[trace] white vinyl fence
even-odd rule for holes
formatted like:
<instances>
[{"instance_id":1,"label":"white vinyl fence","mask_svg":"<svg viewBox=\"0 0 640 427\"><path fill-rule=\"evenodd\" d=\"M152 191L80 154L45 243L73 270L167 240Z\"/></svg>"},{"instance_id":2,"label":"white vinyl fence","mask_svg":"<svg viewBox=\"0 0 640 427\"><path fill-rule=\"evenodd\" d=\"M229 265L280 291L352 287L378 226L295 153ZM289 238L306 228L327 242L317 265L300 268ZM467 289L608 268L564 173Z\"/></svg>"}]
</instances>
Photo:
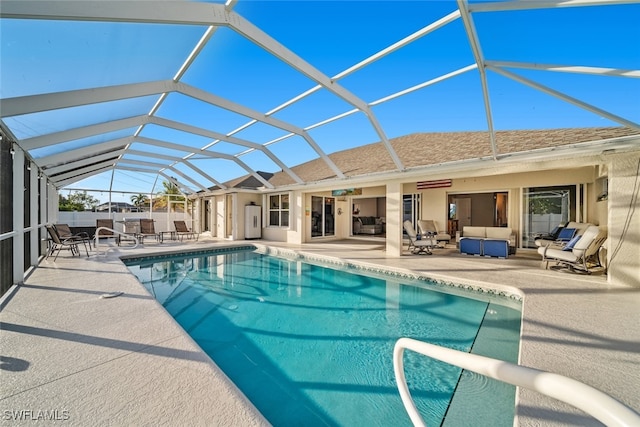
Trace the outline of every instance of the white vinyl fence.
<instances>
[{"instance_id":1,"label":"white vinyl fence","mask_svg":"<svg viewBox=\"0 0 640 427\"><path fill-rule=\"evenodd\" d=\"M71 227L96 227L96 219L104 219L113 218L115 229L123 231L123 224L125 220L129 220L143 218L150 218L155 220L154 227L156 232L171 231L175 230L173 220L184 220L188 227L193 230L193 219L189 213L179 212L129 212L125 213L119 212L113 212L110 214L106 212L75 212L59 211L56 223L62 223L67 224Z\"/></svg>"}]
</instances>

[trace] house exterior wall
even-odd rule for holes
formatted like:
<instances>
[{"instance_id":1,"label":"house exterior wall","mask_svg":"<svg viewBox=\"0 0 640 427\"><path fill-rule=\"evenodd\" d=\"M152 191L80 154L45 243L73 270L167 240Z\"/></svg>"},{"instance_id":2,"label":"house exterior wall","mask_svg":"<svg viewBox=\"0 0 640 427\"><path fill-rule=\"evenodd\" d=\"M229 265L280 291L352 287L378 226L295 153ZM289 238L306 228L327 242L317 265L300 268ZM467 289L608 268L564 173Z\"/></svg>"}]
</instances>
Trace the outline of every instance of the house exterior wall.
<instances>
[{"instance_id":1,"label":"house exterior wall","mask_svg":"<svg viewBox=\"0 0 640 427\"><path fill-rule=\"evenodd\" d=\"M299 191L289 191L289 226L288 228L282 227L274 227L268 226L268 214L267 209L263 210L263 238L270 241L285 242L296 244L302 243L305 229L311 226L306 226L306 219L311 217L309 212L308 216L303 205L303 193ZM263 206L267 206L268 199L269 195L274 193L268 193L263 196ZM276 194L281 194L281 191Z\"/></svg>"},{"instance_id":2,"label":"house exterior wall","mask_svg":"<svg viewBox=\"0 0 640 427\"><path fill-rule=\"evenodd\" d=\"M417 190L416 183L405 183L402 190L406 194L417 193L422 195L421 212L421 219L434 219L439 230L447 230L448 220L448 195L458 193L501 192L508 192L508 224L516 233L520 229L521 213L521 200L522 188L548 186L573 185L588 183L593 187L596 166L587 166L568 170L547 170L487 176L467 177L453 177L451 187L422 190ZM591 190L587 202L587 206L595 206L589 210L589 221L595 224L599 224L602 217L606 223L606 214L600 209L595 208L596 199L595 190ZM448 177L425 177L424 180L446 178Z\"/></svg>"},{"instance_id":3,"label":"house exterior wall","mask_svg":"<svg viewBox=\"0 0 640 427\"><path fill-rule=\"evenodd\" d=\"M386 197L386 243L388 256L402 256L402 195L416 193L422 194L421 217L435 220L438 229L447 230L448 220L448 195L457 193L508 192L508 225L520 236L522 212L522 192L524 188L570 185L584 186L585 217L579 219L608 228L609 238L605 245L608 260L614 260L609 267L609 281L640 287L640 215L633 215L632 203L637 207L638 165L640 161L640 150L621 154L602 154L598 156L555 159L536 162L530 161L519 164L491 165L487 167L452 169L452 173L427 174L423 176L413 173L409 179L401 174L365 181L355 181L354 187L362 187L362 196L336 197L336 214L339 207L343 215L336 215L336 236L311 239L311 196L332 197L331 190L342 186L337 182L313 189L290 190L290 228L263 227L263 239L298 244L314 241L343 239L351 235L351 205L358 202L358 198L377 197ZM236 218L238 227L243 227L244 217L242 206L250 201L263 205L264 195L239 192L236 205L239 213ZM416 181L452 178L452 187L423 190L417 190ZM596 200L602 191L602 177L609 179L609 200ZM223 202L218 205L217 214L224 217ZM236 238L243 238L245 230L239 231ZM263 207L263 220L267 217ZM218 221L219 228L223 221Z\"/></svg>"},{"instance_id":4,"label":"house exterior wall","mask_svg":"<svg viewBox=\"0 0 640 427\"><path fill-rule=\"evenodd\" d=\"M640 187L640 153L612 156L609 164L608 225L608 281L613 284L621 284L640 287L640 205L638 198Z\"/></svg>"}]
</instances>

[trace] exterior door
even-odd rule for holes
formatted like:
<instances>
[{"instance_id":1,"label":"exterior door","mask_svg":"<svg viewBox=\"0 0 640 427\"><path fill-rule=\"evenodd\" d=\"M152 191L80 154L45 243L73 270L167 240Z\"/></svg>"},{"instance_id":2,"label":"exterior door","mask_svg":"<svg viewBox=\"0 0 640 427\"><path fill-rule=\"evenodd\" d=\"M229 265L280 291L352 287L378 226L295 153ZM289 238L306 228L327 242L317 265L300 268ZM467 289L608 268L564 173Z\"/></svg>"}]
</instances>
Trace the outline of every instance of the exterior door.
<instances>
[{"instance_id":1,"label":"exterior door","mask_svg":"<svg viewBox=\"0 0 640 427\"><path fill-rule=\"evenodd\" d=\"M335 236L335 198L329 197L312 196L312 200L311 237L318 237Z\"/></svg>"},{"instance_id":2,"label":"exterior door","mask_svg":"<svg viewBox=\"0 0 640 427\"><path fill-rule=\"evenodd\" d=\"M540 233L547 233L560 224L574 219L576 216L575 201L573 204L571 200L576 198L575 192L575 187L549 187L545 188L525 188L523 192L522 245L524 247L535 248L535 236Z\"/></svg>"}]
</instances>

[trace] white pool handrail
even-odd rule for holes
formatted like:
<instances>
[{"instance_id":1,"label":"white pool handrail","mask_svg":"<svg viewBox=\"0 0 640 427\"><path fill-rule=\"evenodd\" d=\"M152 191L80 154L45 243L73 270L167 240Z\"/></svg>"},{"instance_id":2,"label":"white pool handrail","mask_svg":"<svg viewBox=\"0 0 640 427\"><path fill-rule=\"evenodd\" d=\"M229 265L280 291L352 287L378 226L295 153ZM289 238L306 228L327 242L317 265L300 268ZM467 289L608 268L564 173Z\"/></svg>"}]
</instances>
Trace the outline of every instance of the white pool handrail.
<instances>
[{"instance_id":1,"label":"white pool handrail","mask_svg":"<svg viewBox=\"0 0 640 427\"><path fill-rule=\"evenodd\" d=\"M127 247L131 249L138 247L139 241L135 235L133 235L118 231L108 227L99 227L96 229L95 240L96 255L100 256L99 245L99 238L112 237L110 236L103 236L105 235L99 237L99 230L106 230L119 235L125 236L130 239L132 238L136 243L132 246ZM109 247L108 245L104 252L105 256L109 248Z\"/></svg>"},{"instance_id":2,"label":"white pool handrail","mask_svg":"<svg viewBox=\"0 0 640 427\"><path fill-rule=\"evenodd\" d=\"M409 391L404 373L403 356L405 348L424 355L497 380L503 382L533 390L569 404L587 413L608 426L640 426L640 414L608 395L590 386L570 378L560 375L514 364L499 360L455 350L408 338L401 338L395 343L393 358L396 380L401 398L414 426L426 426L414 403Z\"/></svg>"}]
</instances>

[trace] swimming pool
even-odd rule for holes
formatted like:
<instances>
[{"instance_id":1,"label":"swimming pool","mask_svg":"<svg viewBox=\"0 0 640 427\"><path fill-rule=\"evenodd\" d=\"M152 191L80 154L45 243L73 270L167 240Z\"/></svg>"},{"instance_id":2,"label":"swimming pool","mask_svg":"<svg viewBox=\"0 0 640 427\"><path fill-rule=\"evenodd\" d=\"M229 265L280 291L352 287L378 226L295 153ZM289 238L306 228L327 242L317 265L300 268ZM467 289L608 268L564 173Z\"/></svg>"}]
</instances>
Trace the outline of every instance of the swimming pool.
<instances>
[{"instance_id":1,"label":"swimming pool","mask_svg":"<svg viewBox=\"0 0 640 427\"><path fill-rule=\"evenodd\" d=\"M343 268L272 256L245 249L125 260L128 267L154 296L274 426L411 425L396 388L392 360L393 346L398 337L409 337L461 350L517 362L520 321L520 311L473 294L463 298L427 281L362 271L347 271ZM474 419L474 424L513 425L515 388L467 373L461 374L460 369L408 352L405 356L405 372L415 401L428 425L460 425L460 421Z\"/></svg>"}]
</instances>

